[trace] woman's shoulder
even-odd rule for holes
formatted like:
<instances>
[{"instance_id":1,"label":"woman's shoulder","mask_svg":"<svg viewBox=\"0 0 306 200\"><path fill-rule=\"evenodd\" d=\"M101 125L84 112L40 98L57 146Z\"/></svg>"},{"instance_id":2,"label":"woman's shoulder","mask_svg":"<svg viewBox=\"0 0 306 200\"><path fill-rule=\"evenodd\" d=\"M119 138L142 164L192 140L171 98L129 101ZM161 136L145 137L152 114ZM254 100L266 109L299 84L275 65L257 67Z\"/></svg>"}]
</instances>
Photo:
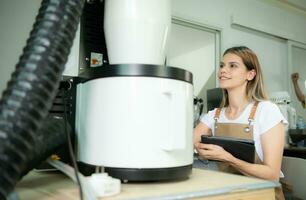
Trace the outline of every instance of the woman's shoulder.
<instances>
[{"instance_id":1,"label":"woman's shoulder","mask_svg":"<svg viewBox=\"0 0 306 200\"><path fill-rule=\"evenodd\" d=\"M215 113L218 108L215 108L213 109L209 111L208 111L206 115L210 117L214 117L215 115Z\"/></svg>"},{"instance_id":2,"label":"woman's shoulder","mask_svg":"<svg viewBox=\"0 0 306 200\"><path fill-rule=\"evenodd\" d=\"M257 124L257 129L259 134L262 134L266 132L280 122L287 124L287 120L285 119L278 106L274 103L270 101L261 101L258 106L258 110L256 112L255 116L255 120Z\"/></svg>"},{"instance_id":3,"label":"woman's shoulder","mask_svg":"<svg viewBox=\"0 0 306 200\"><path fill-rule=\"evenodd\" d=\"M212 109L214 110L209 111L201 116L200 121L205 124L206 124L211 130L213 126L215 113L216 109Z\"/></svg>"},{"instance_id":4,"label":"woman's shoulder","mask_svg":"<svg viewBox=\"0 0 306 200\"><path fill-rule=\"evenodd\" d=\"M267 111L272 110L278 109L278 106L274 103L268 100L263 100L265 101L260 101L258 105L258 109L261 110Z\"/></svg>"},{"instance_id":5,"label":"woman's shoulder","mask_svg":"<svg viewBox=\"0 0 306 200\"><path fill-rule=\"evenodd\" d=\"M278 118L278 116L282 116L281 112L278 106L274 103L268 100L264 100L266 101L261 101L259 102L255 117L257 116L258 117L262 119L274 118Z\"/></svg>"},{"instance_id":6,"label":"woman's shoulder","mask_svg":"<svg viewBox=\"0 0 306 200\"><path fill-rule=\"evenodd\" d=\"M202 114L201 119L201 121L213 121L215 117L215 115L217 108L213 108L215 109L209 111L206 113Z\"/></svg>"}]
</instances>

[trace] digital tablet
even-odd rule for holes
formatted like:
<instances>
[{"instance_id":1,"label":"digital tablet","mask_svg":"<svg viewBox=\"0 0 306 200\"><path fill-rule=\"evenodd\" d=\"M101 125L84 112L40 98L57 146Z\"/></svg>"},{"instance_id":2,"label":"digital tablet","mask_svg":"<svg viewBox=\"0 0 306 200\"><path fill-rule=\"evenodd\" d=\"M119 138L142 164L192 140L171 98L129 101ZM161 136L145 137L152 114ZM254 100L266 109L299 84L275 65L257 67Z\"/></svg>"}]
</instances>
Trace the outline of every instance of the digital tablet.
<instances>
[{"instance_id":1,"label":"digital tablet","mask_svg":"<svg viewBox=\"0 0 306 200\"><path fill-rule=\"evenodd\" d=\"M207 144L213 144L218 145L222 147L227 151L237 158L245 161L250 163L254 163L255 159L255 149L254 142L252 141L234 138L230 137L226 137L210 136L202 135L201 138L201 142Z\"/></svg>"}]
</instances>

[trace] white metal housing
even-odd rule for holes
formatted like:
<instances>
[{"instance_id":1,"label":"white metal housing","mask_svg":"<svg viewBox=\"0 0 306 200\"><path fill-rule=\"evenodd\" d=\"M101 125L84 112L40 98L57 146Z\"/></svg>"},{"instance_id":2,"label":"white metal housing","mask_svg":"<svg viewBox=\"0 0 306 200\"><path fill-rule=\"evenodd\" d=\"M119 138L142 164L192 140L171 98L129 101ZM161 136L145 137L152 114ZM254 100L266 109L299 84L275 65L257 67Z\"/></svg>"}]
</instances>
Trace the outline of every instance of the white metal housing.
<instances>
[{"instance_id":1,"label":"white metal housing","mask_svg":"<svg viewBox=\"0 0 306 200\"><path fill-rule=\"evenodd\" d=\"M109 77L91 80L78 85L77 92L76 128L78 145L79 145L78 152L79 160L85 163L99 166L125 168L164 168L191 165L193 161L193 146L192 142L193 120L193 88L192 84L187 82L173 79L149 77Z\"/></svg>"}]
</instances>

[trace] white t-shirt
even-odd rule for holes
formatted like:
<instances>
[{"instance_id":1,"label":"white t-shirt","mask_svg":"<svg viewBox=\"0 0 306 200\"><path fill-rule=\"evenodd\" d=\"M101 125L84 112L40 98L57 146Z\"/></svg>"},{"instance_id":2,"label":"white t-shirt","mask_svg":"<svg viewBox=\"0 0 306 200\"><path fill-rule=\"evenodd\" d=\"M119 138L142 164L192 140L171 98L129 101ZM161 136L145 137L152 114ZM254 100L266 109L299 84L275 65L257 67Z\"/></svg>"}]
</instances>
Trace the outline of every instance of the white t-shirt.
<instances>
[{"instance_id":1,"label":"white t-shirt","mask_svg":"<svg viewBox=\"0 0 306 200\"><path fill-rule=\"evenodd\" d=\"M254 118L253 125L253 139L255 144L255 148L259 157L263 162L263 153L261 143L260 136L276 125L280 122L285 123L283 124L288 124L287 120L283 116L280 111L277 105L269 101L261 101L258 105ZM222 108L219 119L218 118L218 123L233 123L248 124L248 118L250 114L252 107L254 103L250 103L245 109L241 115L235 119L231 120L227 119L224 113L226 108ZM200 121L206 125L212 130L212 134L214 135L214 117L216 109L214 109L201 117Z\"/></svg>"}]
</instances>

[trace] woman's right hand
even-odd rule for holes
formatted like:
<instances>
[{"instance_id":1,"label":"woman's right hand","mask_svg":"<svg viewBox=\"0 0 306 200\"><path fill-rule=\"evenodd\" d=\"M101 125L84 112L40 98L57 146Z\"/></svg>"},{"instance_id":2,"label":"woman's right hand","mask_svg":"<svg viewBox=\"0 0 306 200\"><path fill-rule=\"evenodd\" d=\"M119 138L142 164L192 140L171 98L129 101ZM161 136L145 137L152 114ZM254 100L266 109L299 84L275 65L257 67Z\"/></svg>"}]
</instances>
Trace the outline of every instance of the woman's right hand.
<instances>
[{"instance_id":1,"label":"woman's right hand","mask_svg":"<svg viewBox=\"0 0 306 200\"><path fill-rule=\"evenodd\" d=\"M204 124L205 123L200 122L196 127L194 130L193 135L193 143L194 147L198 152L198 147L200 143L201 145L201 136L204 135L211 135L211 131L209 127Z\"/></svg>"},{"instance_id":2,"label":"woman's right hand","mask_svg":"<svg viewBox=\"0 0 306 200\"><path fill-rule=\"evenodd\" d=\"M214 160L225 162L228 162L233 156L228 152L221 147L222 146L211 144L199 143L195 145L200 157L205 159Z\"/></svg>"}]
</instances>

